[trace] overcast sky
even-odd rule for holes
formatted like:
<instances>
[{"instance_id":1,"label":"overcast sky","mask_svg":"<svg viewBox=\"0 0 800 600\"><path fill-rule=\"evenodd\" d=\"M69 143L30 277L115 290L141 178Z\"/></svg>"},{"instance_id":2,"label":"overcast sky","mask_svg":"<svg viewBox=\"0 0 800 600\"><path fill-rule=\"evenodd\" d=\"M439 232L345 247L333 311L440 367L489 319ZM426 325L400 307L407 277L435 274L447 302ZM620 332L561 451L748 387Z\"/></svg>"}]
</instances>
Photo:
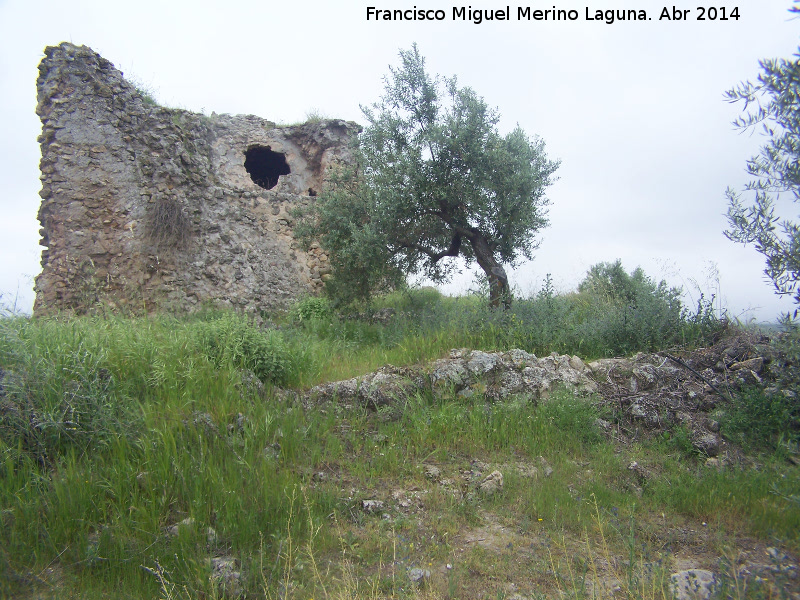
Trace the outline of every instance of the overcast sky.
<instances>
[{"instance_id":1,"label":"overcast sky","mask_svg":"<svg viewBox=\"0 0 800 600\"><path fill-rule=\"evenodd\" d=\"M0 215L0 293L27 312L33 304L32 278L40 272L38 172L40 122L35 114L37 69L45 46L67 41L89 46L152 92L161 104L201 112L253 114L285 124L303 120L309 112L363 122L359 106L378 100L389 65L398 65L397 51L417 43L431 74L455 75L500 110L503 134L519 123L528 134L544 138L549 156L562 160L558 182L550 188L550 221L535 259L512 273L513 286L523 294L536 292L549 272L562 292L574 288L592 264L620 259L629 271L640 265L652 277L685 287L688 302L696 301L699 291L718 294L730 315L770 320L794 306L777 298L763 276L764 259L752 249L733 244L724 237L727 185L740 188L746 183L745 162L764 143L760 134L740 134L730 125L742 107L724 102L723 92L743 80L757 78L759 58L789 57L798 50L800 19L791 20L789 0L734 0L726 8L738 7L739 20L697 21L699 0L675 0L677 9L689 9L687 21L658 20L664 4L651 1L621 0L529 3L416 1L269 1L58 1L0 0ZM445 10L444 21L367 21L368 5L381 9L419 8ZM518 6L545 9L554 7L577 10L577 21L518 21ZM453 7L484 9L510 8L510 20L476 23L453 18ZM586 19L587 8L593 17L597 8L645 9L651 20L606 22ZM467 273L447 289L467 290L473 278ZM786 215L798 215L792 205Z\"/></svg>"}]
</instances>

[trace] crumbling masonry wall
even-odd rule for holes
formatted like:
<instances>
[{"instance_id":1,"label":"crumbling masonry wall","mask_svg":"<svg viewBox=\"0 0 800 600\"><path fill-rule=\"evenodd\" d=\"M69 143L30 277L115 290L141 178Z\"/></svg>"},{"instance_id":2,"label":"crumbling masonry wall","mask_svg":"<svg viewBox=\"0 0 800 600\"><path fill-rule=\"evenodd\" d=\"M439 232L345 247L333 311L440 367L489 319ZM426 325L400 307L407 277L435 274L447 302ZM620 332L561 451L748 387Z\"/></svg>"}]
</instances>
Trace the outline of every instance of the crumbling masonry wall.
<instances>
[{"instance_id":1,"label":"crumbling masonry wall","mask_svg":"<svg viewBox=\"0 0 800 600\"><path fill-rule=\"evenodd\" d=\"M134 310L188 310L208 303L252 310L279 308L300 295L319 291L327 274L327 258L316 245L306 254L293 238L291 208L311 200L321 189L330 165L348 158L348 144L360 129L353 121L329 120L284 127L254 116L204 115L158 106L126 80L112 64L87 47L64 43L47 49L39 67L37 113L41 119L41 221L42 272L37 278L34 312L38 315L60 311L83 312L99 305Z\"/></svg>"}]
</instances>

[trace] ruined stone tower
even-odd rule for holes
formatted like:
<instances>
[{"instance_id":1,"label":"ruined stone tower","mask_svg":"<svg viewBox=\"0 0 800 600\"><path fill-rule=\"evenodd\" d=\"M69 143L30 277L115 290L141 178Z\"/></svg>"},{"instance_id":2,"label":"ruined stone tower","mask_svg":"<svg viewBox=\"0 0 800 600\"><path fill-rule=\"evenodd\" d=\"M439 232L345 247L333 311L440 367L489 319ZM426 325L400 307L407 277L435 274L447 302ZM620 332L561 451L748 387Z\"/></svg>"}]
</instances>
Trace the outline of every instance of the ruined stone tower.
<instances>
[{"instance_id":1,"label":"ruined stone tower","mask_svg":"<svg viewBox=\"0 0 800 600\"><path fill-rule=\"evenodd\" d=\"M255 310L282 307L297 296L318 291L326 274L327 258L317 246L305 254L293 239L291 208L311 200L321 189L331 164L348 158L348 144L360 129L356 123L330 119L285 128L255 116L203 115L159 106L124 79L111 63L88 48L64 43L47 49L39 67L37 113L42 120L41 149L42 204L39 213L43 270L36 280L35 315L58 311L83 312L98 305L135 310L188 310L206 303Z\"/></svg>"}]
</instances>

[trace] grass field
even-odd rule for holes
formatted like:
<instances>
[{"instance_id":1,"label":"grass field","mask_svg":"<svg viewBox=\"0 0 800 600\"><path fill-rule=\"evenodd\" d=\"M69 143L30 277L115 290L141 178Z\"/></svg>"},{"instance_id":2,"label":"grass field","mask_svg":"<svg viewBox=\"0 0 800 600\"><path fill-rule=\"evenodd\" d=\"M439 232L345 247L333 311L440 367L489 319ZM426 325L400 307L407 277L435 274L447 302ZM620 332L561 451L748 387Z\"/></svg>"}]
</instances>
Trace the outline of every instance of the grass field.
<instances>
[{"instance_id":1,"label":"grass field","mask_svg":"<svg viewBox=\"0 0 800 600\"><path fill-rule=\"evenodd\" d=\"M0 598L449 598L576 597L670 598L669 573L693 566L717 573L720 598L792 597L798 590L796 559L800 546L800 469L794 464L795 432L784 418L769 430L744 427L752 400L730 407L729 436L737 454L712 466L688 444L680 428L647 438L615 437L597 425L597 417L608 418L596 402L561 391L540 404L523 398L501 403L421 393L393 412L331 403L309 407L297 393L317 383L363 375L385 364L411 365L442 357L453 347L503 350L518 347L541 356L553 351L587 359L708 344L726 328L706 303L687 311L669 291L647 281L624 300L595 288L561 296L546 288L535 297L516 301L510 313L494 312L478 297L449 298L425 289L382 298L376 307L396 311L385 323L339 315L322 299L305 299L284 315L264 315L257 321L229 312L211 310L191 316L93 316L37 319L8 315L0 320ZM495 471L502 473L503 487L487 492L480 485Z\"/></svg>"}]
</instances>

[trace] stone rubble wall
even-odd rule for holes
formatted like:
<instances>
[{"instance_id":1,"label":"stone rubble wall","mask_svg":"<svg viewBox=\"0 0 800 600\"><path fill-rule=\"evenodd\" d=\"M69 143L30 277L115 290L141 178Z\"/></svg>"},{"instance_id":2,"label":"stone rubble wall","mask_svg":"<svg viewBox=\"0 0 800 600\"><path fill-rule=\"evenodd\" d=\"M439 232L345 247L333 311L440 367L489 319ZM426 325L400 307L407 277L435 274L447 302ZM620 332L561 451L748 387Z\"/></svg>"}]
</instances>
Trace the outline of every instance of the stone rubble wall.
<instances>
[{"instance_id":1,"label":"stone rubble wall","mask_svg":"<svg viewBox=\"0 0 800 600\"><path fill-rule=\"evenodd\" d=\"M304 393L303 400L309 406L329 402L386 410L401 408L406 400L418 395L484 400L491 403L515 400L543 403L556 388L565 388L580 396L591 396L614 416L615 424L599 419L599 426L610 432L616 428L621 432L653 431L670 430L680 425L690 431L695 450L711 457L719 455L725 444L719 434L719 423L710 416L718 405L724 406L728 399L720 395L752 385L768 386L768 364L773 360L767 339L760 336L739 335L724 339L711 347L699 349L680 359L661 354L639 353L633 357L601 359L586 363L576 356L552 354L541 359L518 348L503 352L486 352L462 348L451 350L448 357L414 367L385 366L361 377L321 384ZM778 393L775 388L766 387L766 393Z\"/></svg>"},{"instance_id":2,"label":"stone rubble wall","mask_svg":"<svg viewBox=\"0 0 800 600\"><path fill-rule=\"evenodd\" d=\"M137 311L188 310L208 304L230 306L253 311L283 307L297 297L319 291L328 272L326 255L316 245L306 254L293 238L291 209L309 202L321 189L330 166L349 157L349 143L361 128L355 123L332 119L284 128L256 116L204 115L158 106L129 83L111 63L86 47L64 43L47 49L39 68L37 113L42 120L41 149L42 202L39 213L43 270L36 280L35 315L87 311L98 305ZM246 151L259 145L283 154L292 173L280 176L276 186L267 190L253 182L244 165Z\"/></svg>"}]
</instances>

